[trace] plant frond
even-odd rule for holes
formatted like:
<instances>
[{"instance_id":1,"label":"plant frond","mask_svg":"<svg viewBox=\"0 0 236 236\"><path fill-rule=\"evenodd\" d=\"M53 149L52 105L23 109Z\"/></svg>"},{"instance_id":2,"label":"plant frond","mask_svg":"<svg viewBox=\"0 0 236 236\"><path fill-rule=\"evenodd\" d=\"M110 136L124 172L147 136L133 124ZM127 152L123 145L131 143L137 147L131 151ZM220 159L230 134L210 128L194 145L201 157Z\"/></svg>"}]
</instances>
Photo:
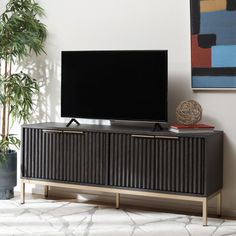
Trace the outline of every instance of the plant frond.
<instances>
[{"instance_id":1,"label":"plant frond","mask_svg":"<svg viewBox=\"0 0 236 236\"><path fill-rule=\"evenodd\" d=\"M39 90L38 82L28 74L22 72L12 74L11 69L11 65L22 60L33 52L37 55L45 53L44 46L44 42L47 36L47 30L45 25L39 20L44 14L44 9L34 0L8 0L5 11L0 16L0 105L4 108L1 117L5 117L2 123L2 133L0 137L0 162L4 160L4 156L10 146L19 147L20 143L18 139L13 135L9 135L9 125L10 127L9 116L14 123L15 120L27 122L33 109L34 101L34 96L38 94ZM2 67L5 65L6 69Z\"/></svg>"}]
</instances>

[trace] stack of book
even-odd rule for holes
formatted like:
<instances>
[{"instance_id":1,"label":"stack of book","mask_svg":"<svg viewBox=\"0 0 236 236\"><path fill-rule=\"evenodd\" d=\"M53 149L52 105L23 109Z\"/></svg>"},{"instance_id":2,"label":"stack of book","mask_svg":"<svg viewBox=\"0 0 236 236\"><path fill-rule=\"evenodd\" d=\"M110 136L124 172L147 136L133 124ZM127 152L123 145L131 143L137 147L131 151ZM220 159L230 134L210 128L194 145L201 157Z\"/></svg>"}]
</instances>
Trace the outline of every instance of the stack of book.
<instances>
[{"instance_id":1,"label":"stack of book","mask_svg":"<svg viewBox=\"0 0 236 236\"><path fill-rule=\"evenodd\" d=\"M169 131L177 133L202 133L213 132L215 127L211 125L203 124L184 125L182 124L174 124L169 127Z\"/></svg>"}]
</instances>

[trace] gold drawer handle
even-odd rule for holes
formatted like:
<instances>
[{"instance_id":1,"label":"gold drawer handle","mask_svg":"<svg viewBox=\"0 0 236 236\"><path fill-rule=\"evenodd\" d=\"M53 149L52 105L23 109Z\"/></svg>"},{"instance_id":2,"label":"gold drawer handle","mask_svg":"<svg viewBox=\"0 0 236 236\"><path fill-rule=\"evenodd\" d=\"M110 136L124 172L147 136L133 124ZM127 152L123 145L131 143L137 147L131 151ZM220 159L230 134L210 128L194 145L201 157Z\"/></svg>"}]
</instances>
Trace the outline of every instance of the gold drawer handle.
<instances>
[{"instance_id":1,"label":"gold drawer handle","mask_svg":"<svg viewBox=\"0 0 236 236\"><path fill-rule=\"evenodd\" d=\"M147 135L131 135L131 137L136 138L150 138L155 139L153 138L158 139L167 139L178 140L179 138L180 137L170 136L161 136Z\"/></svg>"},{"instance_id":2,"label":"gold drawer handle","mask_svg":"<svg viewBox=\"0 0 236 236\"><path fill-rule=\"evenodd\" d=\"M56 130L50 129L52 130L46 129L42 131L44 132L42 133L61 133L64 131L60 130Z\"/></svg>"},{"instance_id":3,"label":"gold drawer handle","mask_svg":"<svg viewBox=\"0 0 236 236\"><path fill-rule=\"evenodd\" d=\"M162 139L171 139L178 140L179 138L180 137L170 136L155 136L155 138Z\"/></svg>"},{"instance_id":4,"label":"gold drawer handle","mask_svg":"<svg viewBox=\"0 0 236 236\"><path fill-rule=\"evenodd\" d=\"M131 137L136 138L150 138L154 139L155 137L156 136L146 135L131 135Z\"/></svg>"},{"instance_id":5,"label":"gold drawer handle","mask_svg":"<svg viewBox=\"0 0 236 236\"><path fill-rule=\"evenodd\" d=\"M84 134L84 132L80 131L72 131L64 130L63 132L67 134Z\"/></svg>"}]
</instances>

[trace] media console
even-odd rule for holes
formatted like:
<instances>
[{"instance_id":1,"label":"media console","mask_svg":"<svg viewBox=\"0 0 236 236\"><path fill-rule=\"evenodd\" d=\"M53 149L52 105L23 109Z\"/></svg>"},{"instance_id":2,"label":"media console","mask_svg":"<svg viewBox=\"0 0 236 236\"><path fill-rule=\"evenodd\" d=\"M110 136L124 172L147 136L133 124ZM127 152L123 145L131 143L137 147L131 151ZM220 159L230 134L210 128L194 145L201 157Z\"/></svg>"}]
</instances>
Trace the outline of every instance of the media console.
<instances>
[{"instance_id":1,"label":"media console","mask_svg":"<svg viewBox=\"0 0 236 236\"><path fill-rule=\"evenodd\" d=\"M221 214L221 191L223 183L223 132L215 131L211 133L193 134L175 134L168 131L158 131L154 132L150 129L143 127L88 125L80 125L73 128L61 123L42 123L22 126L21 185L21 203L25 202L25 183L41 184L45 186L45 195L48 191L48 186L53 186L105 192L110 192L116 194L116 207L119 208L120 194L126 194L192 201L202 202L203 218L203 225L207 225L207 205L210 198L217 196L217 215Z\"/></svg>"}]
</instances>

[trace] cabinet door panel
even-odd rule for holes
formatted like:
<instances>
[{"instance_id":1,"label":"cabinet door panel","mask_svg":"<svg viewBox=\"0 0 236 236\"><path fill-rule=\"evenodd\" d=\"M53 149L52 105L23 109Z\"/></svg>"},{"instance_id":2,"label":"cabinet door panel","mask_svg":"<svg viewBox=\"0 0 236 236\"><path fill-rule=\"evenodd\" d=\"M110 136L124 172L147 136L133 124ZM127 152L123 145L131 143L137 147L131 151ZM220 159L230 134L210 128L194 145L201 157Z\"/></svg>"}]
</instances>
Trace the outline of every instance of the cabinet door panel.
<instances>
[{"instance_id":1,"label":"cabinet door panel","mask_svg":"<svg viewBox=\"0 0 236 236\"><path fill-rule=\"evenodd\" d=\"M63 145L63 135L61 132L45 131L41 131L43 132L42 157L41 156L42 162L42 168L41 172L42 172L41 178L45 179L58 180L64 180L63 172L64 170L64 163L62 155Z\"/></svg>"},{"instance_id":2,"label":"cabinet door panel","mask_svg":"<svg viewBox=\"0 0 236 236\"><path fill-rule=\"evenodd\" d=\"M63 138L61 133L53 132L45 132L41 129L23 128L23 142L24 146L22 152L22 177L34 178L45 179L62 180L61 170L63 170L62 155L62 138Z\"/></svg>"},{"instance_id":3,"label":"cabinet door panel","mask_svg":"<svg viewBox=\"0 0 236 236\"><path fill-rule=\"evenodd\" d=\"M155 190L175 192L186 193L195 193L200 194L204 193L204 170L205 166L204 164L205 146L204 148L205 139L203 138L182 137L177 140L161 139L157 139L155 144L156 162L156 181Z\"/></svg>"},{"instance_id":4,"label":"cabinet door panel","mask_svg":"<svg viewBox=\"0 0 236 236\"><path fill-rule=\"evenodd\" d=\"M98 184L108 184L108 149L109 135L101 132L83 132L85 133L77 132L64 132L55 130L29 129L25 128L23 131L23 139L24 147L22 151L22 177L35 178L81 183Z\"/></svg>"},{"instance_id":5,"label":"cabinet door panel","mask_svg":"<svg viewBox=\"0 0 236 236\"><path fill-rule=\"evenodd\" d=\"M149 138L145 138L133 136L128 134L110 134L110 149L109 164L110 162L109 184L113 186L135 188L142 188L146 189L150 188L154 186L153 178L155 174L154 171L154 167L153 163L154 159L154 140Z\"/></svg>"},{"instance_id":6,"label":"cabinet door panel","mask_svg":"<svg viewBox=\"0 0 236 236\"><path fill-rule=\"evenodd\" d=\"M156 177L155 186L155 190L168 191L176 191L176 187L179 183L178 174L179 170L178 168L179 164L178 160L179 154L179 140L177 139L171 139L159 138L155 140L155 164L156 168L155 169Z\"/></svg>"},{"instance_id":7,"label":"cabinet door panel","mask_svg":"<svg viewBox=\"0 0 236 236\"><path fill-rule=\"evenodd\" d=\"M146 189L168 192L192 193L203 194L204 192L204 171L205 139L201 138L183 137L174 139L166 137L160 138L137 135L119 134L114 134L110 134L110 155L109 164L110 162L109 184L113 186Z\"/></svg>"},{"instance_id":8,"label":"cabinet door panel","mask_svg":"<svg viewBox=\"0 0 236 236\"><path fill-rule=\"evenodd\" d=\"M123 187L131 187L132 185L132 178L133 166L131 166L130 151L131 153L131 136L127 134L120 134L112 133L111 132L109 141L110 145L109 154L109 185Z\"/></svg>"},{"instance_id":9,"label":"cabinet door panel","mask_svg":"<svg viewBox=\"0 0 236 236\"><path fill-rule=\"evenodd\" d=\"M132 184L131 186L135 188L150 189L155 185L155 178L154 180L155 172L155 140L152 138L133 137L131 140L131 166L133 167L132 176Z\"/></svg>"},{"instance_id":10,"label":"cabinet door panel","mask_svg":"<svg viewBox=\"0 0 236 236\"><path fill-rule=\"evenodd\" d=\"M204 186L205 154L205 138L200 138L184 137L180 139L178 161L179 165L177 165L177 173L176 177L177 179L175 191L185 193L189 193L204 194Z\"/></svg>"},{"instance_id":11,"label":"cabinet door panel","mask_svg":"<svg viewBox=\"0 0 236 236\"><path fill-rule=\"evenodd\" d=\"M42 143L43 135L41 130L37 129L28 128L24 128L23 130L22 128L22 136L23 142L21 157L21 173L22 177L37 178L42 178L42 164L43 166L42 159Z\"/></svg>"},{"instance_id":12,"label":"cabinet door panel","mask_svg":"<svg viewBox=\"0 0 236 236\"><path fill-rule=\"evenodd\" d=\"M107 184L108 168L107 157L108 159L108 135L104 133L98 132L85 132L82 134L64 134L64 152L63 157L65 161L66 168L65 176L67 181L82 183L95 184Z\"/></svg>"},{"instance_id":13,"label":"cabinet door panel","mask_svg":"<svg viewBox=\"0 0 236 236\"><path fill-rule=\"evenodd\" d=\"M84 149L84 145L85 139L84 134L70 133L64 133L63 136L63 158L62 156L63 162L63 167L64 165L63 172L63 179L64 181L75 182L83 182L82 173L83 168L85 160Z\"/></svg>"}]
</instances>

